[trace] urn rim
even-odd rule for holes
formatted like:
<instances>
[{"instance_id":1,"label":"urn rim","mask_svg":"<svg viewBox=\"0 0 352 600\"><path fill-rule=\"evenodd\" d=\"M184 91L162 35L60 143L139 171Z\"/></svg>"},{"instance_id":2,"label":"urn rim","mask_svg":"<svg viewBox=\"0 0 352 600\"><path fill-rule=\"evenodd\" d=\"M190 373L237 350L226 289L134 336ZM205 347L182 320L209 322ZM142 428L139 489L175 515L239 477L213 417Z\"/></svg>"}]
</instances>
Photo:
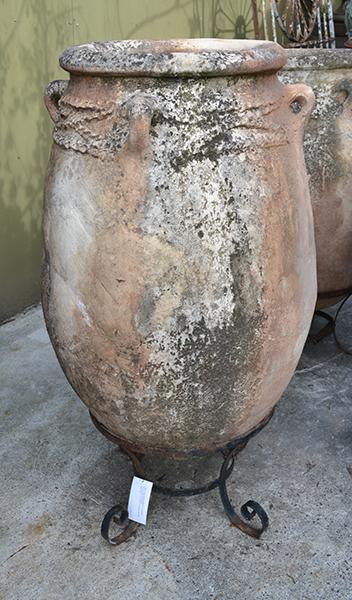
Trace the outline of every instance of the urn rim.
<instances>
[{"instance_id":1,"label":"urn rim","mask_svg":"<svg viewBox=\"0 0 352 600\"><path fill-rule=\"evenodd\" d=\"M144 40L122 40L99 42L92 42L67 48L60 57L60 64L63 69L71 73L101 76L117 76L176 77L205 77L248 74L279 70L286 63L287 57L284 49L274 42L261 40L247 40L212 38L195 38L193 39Z\"/></svg>"},{"instance_id":2,"label":"urn rim","mask_svg":"<svg viewBox=\"0 0 352 600\"><path fill-rule=\"evenodd\" d=\"M338 48L334 49L320 48L313 49L303 48L294 48L290 49L286 49L285 51L287 55L287 62L283 69L285 71L312 71L327 70L350 69L352 68L352 51L347 48Z\"/></svg>"}]
</instances>

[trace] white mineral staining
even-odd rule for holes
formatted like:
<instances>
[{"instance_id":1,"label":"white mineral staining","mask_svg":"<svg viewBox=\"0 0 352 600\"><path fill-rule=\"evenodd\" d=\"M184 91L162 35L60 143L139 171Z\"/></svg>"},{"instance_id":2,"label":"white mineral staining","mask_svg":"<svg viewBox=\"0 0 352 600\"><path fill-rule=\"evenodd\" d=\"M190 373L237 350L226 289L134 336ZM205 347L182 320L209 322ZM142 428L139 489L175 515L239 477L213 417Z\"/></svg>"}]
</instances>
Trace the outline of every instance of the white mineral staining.
<instances>
[{"instance_id":1,"label":"white mineral staining","mask_svg":"<svg viewBox=\"0 0 352 600\"><path fill-rule=\"evenodd\" d=\"M88 313L87 308L83 302L79 300L78 300L76 304L76 305L80 312L86 324L90 327L92 326L92 321Z\"/></svg>"}]
</instances>

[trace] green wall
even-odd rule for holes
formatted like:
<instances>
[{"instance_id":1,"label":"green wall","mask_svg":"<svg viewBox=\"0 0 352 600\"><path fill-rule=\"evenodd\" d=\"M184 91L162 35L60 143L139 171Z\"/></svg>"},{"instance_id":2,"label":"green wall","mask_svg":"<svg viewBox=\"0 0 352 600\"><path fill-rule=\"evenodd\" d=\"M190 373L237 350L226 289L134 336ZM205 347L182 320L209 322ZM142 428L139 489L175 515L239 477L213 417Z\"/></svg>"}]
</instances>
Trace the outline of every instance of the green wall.
<instances>
[{"instance_id":1,"label":"green wall","mask_svg":"<svg viewBox=\"0 0 352 600\"><path fill-rule=\"evenodd\" d=\"M95 40L133 38L204 37L253 37L249 0L99 0L0 0L0 145L0 321L39 300L41 251L41 220L43 184L51 139L51 123L42 101L43 88L53 79L68 77L58 66L58 55L69 45Z\"/></svg>"}]
</instances>

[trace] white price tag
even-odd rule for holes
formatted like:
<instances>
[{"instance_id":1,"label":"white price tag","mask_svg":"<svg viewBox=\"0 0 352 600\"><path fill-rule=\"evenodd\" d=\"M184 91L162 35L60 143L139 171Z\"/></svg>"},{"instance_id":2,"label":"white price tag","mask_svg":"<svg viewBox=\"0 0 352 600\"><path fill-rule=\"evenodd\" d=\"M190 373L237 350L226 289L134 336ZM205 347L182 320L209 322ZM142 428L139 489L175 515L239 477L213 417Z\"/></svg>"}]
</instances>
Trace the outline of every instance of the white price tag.
<instances>
[{"instance_id":1,"label":"white price tag","mask_svg":"<svg viewBox=\"0 0 352 600\"><path fill-rule=\"evenodd\" d=\"M149 481L141 479L135 476L134 475L130 491L128 506L128 517L129 519L144 525L146 524L148 508L152 489L153 483Z\"/></svg>"}]
</instances>

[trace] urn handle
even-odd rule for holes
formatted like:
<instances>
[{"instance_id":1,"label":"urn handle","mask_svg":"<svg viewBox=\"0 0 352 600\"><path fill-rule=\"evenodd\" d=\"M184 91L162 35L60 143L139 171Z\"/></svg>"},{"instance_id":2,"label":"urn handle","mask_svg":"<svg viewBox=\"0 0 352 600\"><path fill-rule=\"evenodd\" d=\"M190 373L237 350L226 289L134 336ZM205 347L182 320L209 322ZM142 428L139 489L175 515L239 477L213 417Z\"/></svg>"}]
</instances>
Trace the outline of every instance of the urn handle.
<instances>
[{"instance_id":1,"label":"urn handle","mask_svg":"<svg viewBox=\"0 0 352 600\"><path fill-rule=\"evenodd\" d=\"M287 85L286 89L288 93L288 103L292 113L299 115L304 121L308 119L314 107L315 101L315 96L313 90L308 86L304 84L293 84L291 85Z\"/></svg>"},{"instance_id":2,"label":"urn handle","mask_svg":"<svg viewBox=\"0 0 352 600\"><path fill-rule=\"evenodd\" d=\"M58 103L66 89L68 84L68 80L53 80L46 88L44 94L44 102L46 107L53 122L56 123L59 116L59 110Z\"/></svg>"},{"instance_id":3,"label":"urn handle","mask_svg":"<svg viewBox=\"0 0 352 600\"><path fill-rule=\"evenodd\" d=\"M127 112L129 123L129 132L127 144L130 150L138 153L147 151L149 147L150 129L152 119L157 109L156 102L154 98L146 94L138 93L128 98L124 105Z\"/></svg>"}]
</instances>

